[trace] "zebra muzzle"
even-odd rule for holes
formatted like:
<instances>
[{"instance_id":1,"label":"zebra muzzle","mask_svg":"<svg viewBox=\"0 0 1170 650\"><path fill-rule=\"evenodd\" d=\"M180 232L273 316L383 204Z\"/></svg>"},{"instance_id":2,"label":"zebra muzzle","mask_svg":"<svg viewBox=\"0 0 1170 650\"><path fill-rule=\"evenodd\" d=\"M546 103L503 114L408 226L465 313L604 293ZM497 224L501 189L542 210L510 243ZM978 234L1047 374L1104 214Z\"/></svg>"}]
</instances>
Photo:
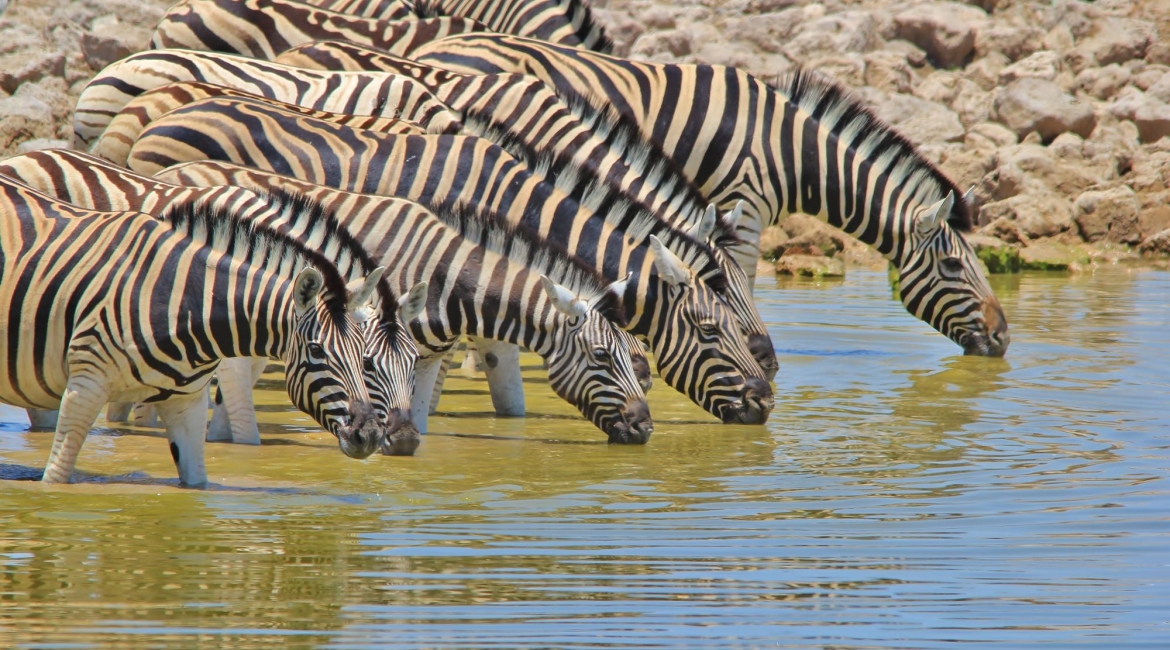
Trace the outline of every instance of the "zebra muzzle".
<instances>
[{"instance_id":1,"label":"zebra muzzle","mask_svg":"<svg viewBox=\"0 0 1170 650\"><path fill-rule=\"evenodd\" d=\"M363 459L374 453L381 445L385 436L385 429L380 422L376 412L371 403L367 401L349 403L350 423L342 428L338 436L341 449L346 456L357 459Z\"/></svg>"},{"instance_id":2,"label":"zebra muzzle","mask_svg":"<svg viewBox=\"0 0 1170 650\"><path fill-rule=\"evenodd\" d=\"M627 403L621 412L622 420L612 424L606 432L610 443L619 444L644 444L648 441L653 430L653 425L648 405L645 400L636 400Z\"/></svg>"},{"instance_id":3,"label":"zebra muzzle","mask_svg":"<svg viewBox=\"0 0 1170 650\"><path fill-rule=\"evenodd\" d=\"M736 408L724 408L722 421L729 424L763 424L768 419L774 404L774 396L770 385L766 380L756 377L750 377L745 380L739 404Z\"/></svg>"},{"instance_id":4,"label":"zebra muzzle","mask_svg":"<svg viewBox=\"0 0 1170 650\"><path fill-rule=\"evenodd\" d=\"M394 408L388 413L386 424L386 434L380 447L382 455L390 456L413 456L421 441L420 433L412 420L410 411Z\"/></svg>"}]
</instances>

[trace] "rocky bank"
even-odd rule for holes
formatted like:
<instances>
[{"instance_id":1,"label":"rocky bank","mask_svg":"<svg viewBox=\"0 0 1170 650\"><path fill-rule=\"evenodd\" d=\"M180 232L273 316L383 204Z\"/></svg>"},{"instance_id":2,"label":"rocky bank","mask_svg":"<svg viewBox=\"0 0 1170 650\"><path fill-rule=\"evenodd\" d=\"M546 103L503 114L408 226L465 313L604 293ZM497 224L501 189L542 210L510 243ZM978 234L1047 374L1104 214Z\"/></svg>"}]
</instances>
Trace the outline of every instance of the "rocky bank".
<instances>
[{"instance_id":1,"label":"rocky bank","mask_svg":"<svg viewBox=\"0 0 1170 650\"><path fill-rule=\"evenodd\" d=\"M979 212L977 243L993 271L1020 267L1055 268L1170 254L1170 43L1170 0L1101 0L1096 2L1017 0L899 2L891 0L595 0L594 5L621 53L655 60L735 65L768 80L802 65L840 81L913 142L963 187L974 186ZM146 46L153 26L172 0L12 0L0 20L0 155L71 143L71 108L87 79L110 62ZM781 267L800 268L796 255L869 260L862 246L799 214L766 233L766 255L781 258Z\"/></svg>"}]
</instances>

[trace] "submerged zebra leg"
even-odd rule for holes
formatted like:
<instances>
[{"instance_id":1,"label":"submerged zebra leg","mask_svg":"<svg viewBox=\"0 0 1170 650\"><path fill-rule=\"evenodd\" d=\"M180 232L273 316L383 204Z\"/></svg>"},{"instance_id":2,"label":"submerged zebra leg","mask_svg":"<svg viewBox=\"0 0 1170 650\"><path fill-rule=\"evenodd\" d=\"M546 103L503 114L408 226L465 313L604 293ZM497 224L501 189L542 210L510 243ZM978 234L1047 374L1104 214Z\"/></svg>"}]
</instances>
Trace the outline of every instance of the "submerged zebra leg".
<instances>
[{"instance_id":1,"label":"submerged zebra leg","mask_svg":"<svg viewBox=\"0 0 1170 650\"><path fill-rule=\"evenodd\" d=\"M105 387L94 379L84 375L76 375L70 378L64 392L59 410L55 437L42 479L46 483L68 483L72 476L78 454L94 422L108 399Z\"/></svg>"},{"instance_id":2,"label":"submerged zebra leg","mask_svg":"<svg viewBox=\"0 0 1170 650\"><path fill-rule=\"evenodd\" d=\"M451 365L454 353L454 347L445 353L441 358L441 363L433 387L428 410L428 415L432 415L436 413L438 404L441 398L441 392Z\"/></svg>"},{"instance_id":3,"label":"submerged zebra leg","mask_svg":"<svg viewBox=\"0 0 1170 650\"><path fill-rule=\"evenodd\" d=\"M203 389L192 395L176 396L156 404L156 410L166 429L170 445L171 454L177 468L181 485L188 487L198 487L207 484L207 476L204 458L204 440L207 424L207 392Z\"/></svg>"},{"instance_id":4,"label":"submerged zebra leg","mask_svg":"<svg viewBox=\"0 0 1170 650\"><path fill-rule=\"evenodd\" d=\"M58 410L37 409L29 408L26 412L30 422L30 430L37 431L44 431L55 430L58 419Z\"/></svg>"},{"instance_id":5,"label":"submerged zebra leg","mask_svg":"<svg viewBox=\"0 0 1170 650\"><path fill-rule=\"evenodd\" d=\"M421 357L417 360L415 368L416 386L411 403L412 420L420 433L427 433L428 414L428 407L432 400L432 393L437 375L443 363L444 354L427 357Z\"/></svg>"},{"instance_id":6,"label":"submerged zebra leg","mask_svg":"<svg viewBox=\"0 0 1170 650\"><path fill-rule=\"evenodd\" d=\"M494 340L472 337L471 340L475 345L483 362L493 405L497 416L523 416L526 412L524 398L524 392L519 362L519 346Z\"/></svg>"},{"instance_id":7,"label":"submerged zebra leg","mask_svg":"<svg viewBox=\"0 0 1170 650\"><path fill-rule=\"evenodd\" d=\"M106 418L108 422L128 422L134 406L133 402L110 402L107 407L106 412Z\"/></svg>"},{"instance_id":8,"label":"submerged zebra leg","mask_svg":"<svg viewBox=\"0 0 1170 650\"><path fill-rule=\"evenodd\" d=\"M254 386L262 374L267 364L267 359L248 357L223 359L217 369L217 375L219 383L211 421L208 427L206 440L211 441L221 441L230 440L237 444L259 445L260 441L254 403L252 396Z\"/></svg>"},{"instance_id":9,"label":"submerged zebra leg","mask_svg":"<svg viewBox=\"0 0 1170 650\"><path fill-rule=\"evenodd\" d=\"M160 427L158 414L154 405L142 403L133 404L131 421L135 426L148 427Z\"/></svg>"}]
</instances>

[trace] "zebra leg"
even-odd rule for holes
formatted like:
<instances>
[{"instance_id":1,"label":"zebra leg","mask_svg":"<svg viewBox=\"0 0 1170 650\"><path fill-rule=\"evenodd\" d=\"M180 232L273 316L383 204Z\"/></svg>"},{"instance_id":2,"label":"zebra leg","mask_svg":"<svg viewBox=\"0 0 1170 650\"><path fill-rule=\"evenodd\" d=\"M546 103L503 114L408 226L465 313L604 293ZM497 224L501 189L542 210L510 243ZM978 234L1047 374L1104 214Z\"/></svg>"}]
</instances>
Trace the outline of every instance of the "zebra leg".
<instances>
[{"instance_id":1,"label":"zebra leg","mask_svg":"<svg viewBox=\"0 0 1170 650\"><path fill-rule=\"evenodd\" d=\"M208 428L207 441L230 440L237 444L260 445L260 436L258 430L254 403L252 399L252 390L267 364L267 359L247 357L223 359L217 370L219 385L211 422Z\"/></svg>"},{"instance_id":2,"label":"zebra leg","mask_svg":"<svg viewBox=\"0 0 1170 650\"><path fill-rule=\"evenodd\" d=\"M181 485L188 487L199 487L208 483L204 457L204 441L207 425L207 392L203 389L192 395L176 396L156 404L156 409L166 429L169 441L171 454L177 468Z\"/></svg>"},{"instance_id":3,"label":"zebra leg","mask_svg":"<svg viewBox=\"0 0 1170 650\"><path fill-rule=\"evenodd\" d=\"M128 422L134 406L133 402L110 402L107 407L106 412L106 418L108 422Z\"/></svg>"},{"instance_id":4,"label":"zebra leg","mask_svg":"<svg viewBox=\"0 0 1170 650\"><path fill-rule=\"evenodd\" d=\"M68 380L59 410L55 437L42 479L46 483L68 483L72 476L78 454L95 420L108 400L108 396L104 385L92 378L85 375L75 375Z\"/></svg>"},{"instance_id":5,"label":"zebra leg","mask_svg":"<svg viewBox=\"0 0 1170 650\"><path fill-rule=\"evenodd\" d=\"M30 422L30 430L35 431L47 431L56 429L59 411L55 410L38 409L28 408L26 412Z\"/></svg>"},{"instance_id":6,"label":"zebra leg","mask_svg":"<svg viewBox=\"0 0 1170 650\"><path fill-rule=\"evenodd\" d=\"M454 352L453 348L442 355L440 364L431 394L428 411L428 415L432 415L436 413L438 404L441 398L441 391L450 368Z\"/></svg>"},{"instance_id":7,"label":"zebra leg","mask_svg":"<svg viewBox=\"0 0 1170 650\"><path fill-rule=\"evenodd\" d=\"M427 433L428 408L432 400L432 393L438 373L443 363L444 354L430 357L419 358L415 366L416 386L411 402L411 410L412 420L420 433Z\"/></svg>"},{"instance_id":8,"label":"zebra leg","mask_svg":"<svg viewBox=\"0 0 1170 650\"><path fill-rule=\"evenodd\" d=\"M472 338L484 363L493 405L498 416L525 416L524 393L519 363L519 346L488 339Z\"/></svg>"},{"instance_id":9,"label":"zebra leg","mask_svg":"<svg viewBox=\"0 0 1170 650\"><path fill-rule=\"evenodd\" d=\"M135 426L148 427L159 427L159 417L155 406L152 404L138 403L133 405L133 412L132 421Z\"/></svg>"}]
</instances>

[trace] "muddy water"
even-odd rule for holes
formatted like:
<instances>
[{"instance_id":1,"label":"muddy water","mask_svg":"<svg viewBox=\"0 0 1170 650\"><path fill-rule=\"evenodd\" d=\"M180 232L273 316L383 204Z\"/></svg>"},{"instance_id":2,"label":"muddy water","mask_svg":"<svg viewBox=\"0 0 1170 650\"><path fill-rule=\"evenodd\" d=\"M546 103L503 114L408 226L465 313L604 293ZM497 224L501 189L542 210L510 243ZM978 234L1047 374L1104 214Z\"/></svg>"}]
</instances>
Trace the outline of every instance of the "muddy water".
<instances>
[{"instance_id":1,"label":"muddy water","mask_svg":"<svg viewBox=\"0 0 1170 650\"><path fill-rule=\"evenodd\" d=\"M423 647L934 647L956 641L1010 645L1164 647L1170 634L1170 272L1105 270L1090 275L999 278L996 287L1012 323L1013 345L1006 360L972 359L904 313L889 297L883 273L853 272L842 284L761 279L760 304L781 355L777 408L766 427L720 426L660 384L650 395L657 430L647 447L612 447L553 397L529 358L529 419L494 419L483 381L455 376L417 457L349 461L304 416L290 411L274 374L261 387L263 447L209 446L210 490L179 490L165 443L146 430L99 428L82 451L80 484L52 487L17 479L40 473L51 436L24 432L21 411L0 411L0 556L0 647L324 648Z\"/></svg>"}]
</instances>

